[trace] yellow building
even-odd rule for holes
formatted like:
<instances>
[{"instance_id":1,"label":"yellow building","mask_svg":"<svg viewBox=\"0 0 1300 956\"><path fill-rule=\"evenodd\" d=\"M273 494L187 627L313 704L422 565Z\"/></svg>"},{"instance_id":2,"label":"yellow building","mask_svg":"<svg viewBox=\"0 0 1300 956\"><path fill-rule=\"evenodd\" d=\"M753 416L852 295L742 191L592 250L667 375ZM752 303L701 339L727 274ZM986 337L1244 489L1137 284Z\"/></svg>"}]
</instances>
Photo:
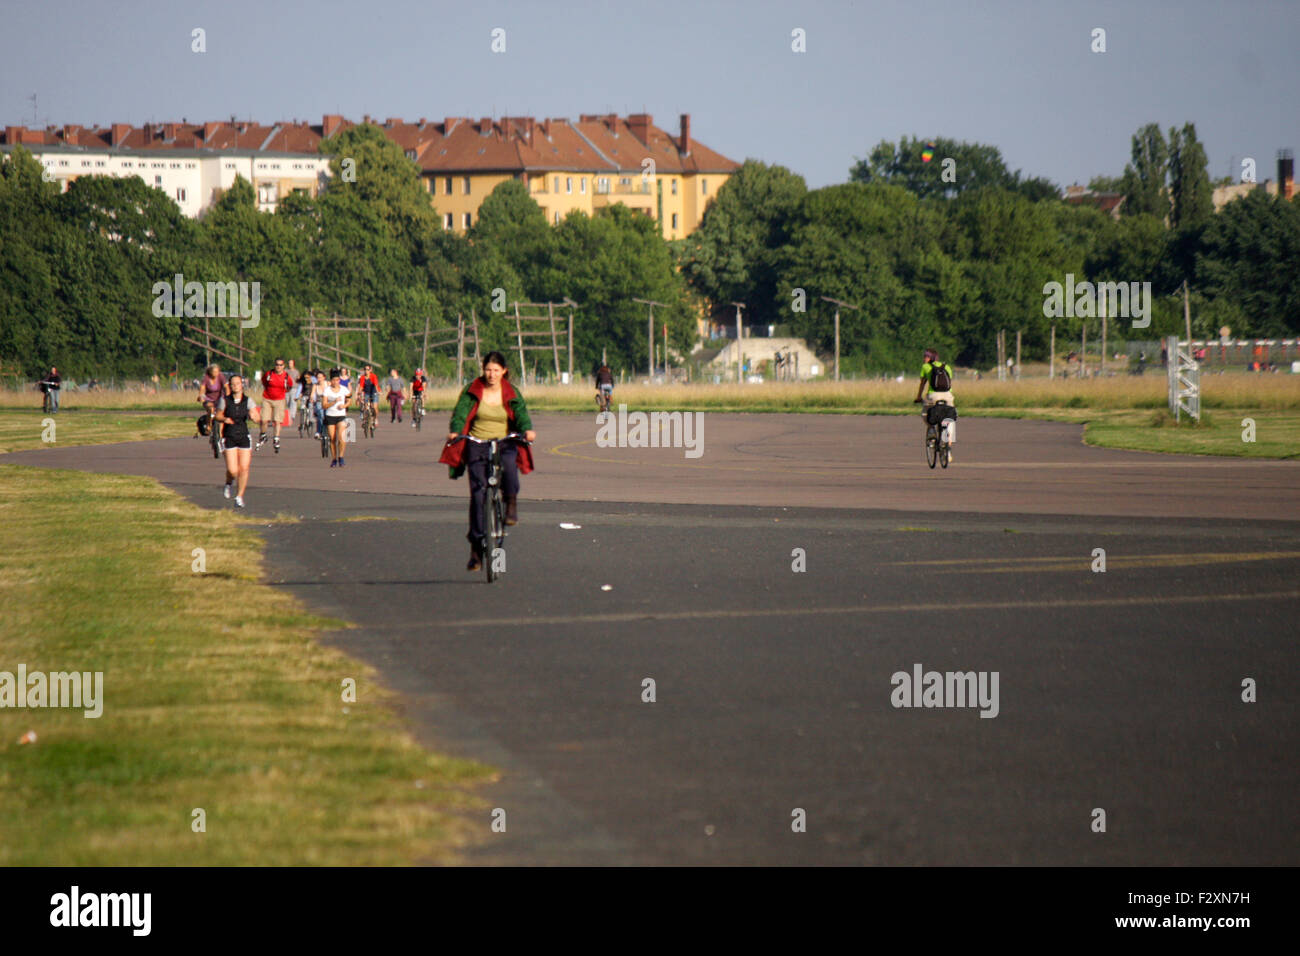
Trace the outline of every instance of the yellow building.
<instances>
[{"instance_id":1,"label":"yellow building","mask_svg":"<svg viewBox=\"0 0 1300 956\"><path fill-rule=\"evenodd\" d=\"M447 118L440 124L409 124L390 119L382 128L417 163L445 228L461 231L475 224L480 203L502 182L512 178L524 183L550 223L557 224L574 210L590 216L616 202L655 218L665 239L682 238L698 227L709 200L740 165L691 139L689 114L681 117L679 135L673 136L654 126L649 114L634 114L626 118L611 115L582 115L577 123L561 118L504 117L498 120Z\"/></svg>"}]
</instances>

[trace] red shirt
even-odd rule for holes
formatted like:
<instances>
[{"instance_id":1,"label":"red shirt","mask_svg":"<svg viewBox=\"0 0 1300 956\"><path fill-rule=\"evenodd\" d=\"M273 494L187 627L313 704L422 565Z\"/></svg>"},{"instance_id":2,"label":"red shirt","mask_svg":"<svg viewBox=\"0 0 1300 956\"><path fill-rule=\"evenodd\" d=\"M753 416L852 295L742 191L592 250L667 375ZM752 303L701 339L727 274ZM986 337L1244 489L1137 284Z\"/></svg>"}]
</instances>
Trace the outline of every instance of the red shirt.
<instances>
[{"instance_id":1,"label":"red shirt","mask_svg":"<svg viewBox=\"0 0 1300 956\"><path fill-rule=\"evenodd\" d=\"M287 389L292 386L292 378L288 372L277 373L273 371L263 376L263 397L273 401L285 399Z\"/></svg>"}]
</instances>

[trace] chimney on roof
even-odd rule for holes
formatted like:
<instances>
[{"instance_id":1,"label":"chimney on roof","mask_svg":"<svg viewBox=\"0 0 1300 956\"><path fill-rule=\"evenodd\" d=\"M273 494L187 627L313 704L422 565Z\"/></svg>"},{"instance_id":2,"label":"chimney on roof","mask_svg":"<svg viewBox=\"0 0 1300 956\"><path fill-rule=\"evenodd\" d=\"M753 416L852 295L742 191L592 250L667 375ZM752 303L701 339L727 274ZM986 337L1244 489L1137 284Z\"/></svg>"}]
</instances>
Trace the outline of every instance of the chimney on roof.
<instances>
[{"instance_id":1,"label":"chimney on roof","mask_svg":"<svg viewBox=\"0 0 1300 956\"><path fill-rule=\"evenodd\" d=\"M404 121L399 117L391 117L386 119L385 126L390 128L396 125L403 125Z\"/></svg>"},{"instance_id":2,"label":"chimney on roof","mask_svg":"<svg viewBox=\"0 0 1300 956\"><path fill-rule=\"evenodd\" d=\"M121 123L113 123L111 126L110 145L114 147L122 145L127 137L131 128L129 124Z\"/></svg>"},{"instance_id":3,"label":"chimney on roof","mask_svg":"<svg viewBox=\"0 0 1300 956\"><path fill-rule=\"evenodd\" d=\"M485 117L480 119L478 128L480 135L486 135L491 132L493 124L491 118Z\"/></svg>"},{"instance_id":4,"label":"chimney on roof","mask_svg":"<svg viewBox=\"0 0 1300 956\"><path fill-rule=\"evenodd\" d=\"M679 149L682 155L689 156L692 148L690 132L690 114L680 114L680 132Z\"/></svg>"},{"instance_id":5,"label":"chimney on roof","mask_svg":"<svg viewBox=\"0 0 1300 956\"><path fill-rule=\"evenodd\" d=\"M627 122L630 130L635 137L644 144L648 145L650 127L652 123L652 118L650 114L641 113L629 115Z\"/></svg>"},{"instance_id":6,"label":"chimney on roof","mask_svg":"<svg viewBox=\"0 0 1300 956\"><path fill-rule=\"evenodd\" d=\"M338 131L342 124L343 120L343 116L336 114L325 114L323 117L322 128L323 138L330 138Z\"/></svg>"},{"instance_id":7,"label":"chimney on roof","mask_svg":"<svg viewBox=\"0 0 1300 956\"><path fill-rule=\"evenodd\" d=\"M427 121L426 117L420 117L418 125L422 128L426 125Z\"/></svg>"},{"instance_id":8,"label":"chimney on roof","mask_svg":"<svg viewBox=\"0 0 1300 956\"><path fill-rule=\"evenodd\" d=\"M5 126L5 139L6 145L13 145L17 143L21 143L26 130L24 126Z\"/></svg>"},{"instance_id":9,"label":"chimney on roof","mask_svg":"<svg viewBox=\"0 0 1300 956\"><path fill-rule=\"evenodd\" d=\"M75 145L79 134L82 128L80 125L70 124L65 124L63 131L63 137L65 142Z\"/></svg>"},{"instance_id":10,"label":"chimney on roof","mask_svg":"<svg viewBox=\"0 0 1300 956\"><path fill-rule=\"evenodd\" d=\"M203 129L202 137L205 143L210 144L215 135L222 125L220 122L205 122Z\"/></svg>"},{"instance_id":11,"label":"chimney on roof","mask_svg":"<svg viewBox=\"0 0 1300 956\"><path fill-rule=\"evenodd\" d=\"M1294 196L1294 161L1292 149L1283 149L1278 152L1277 166L1278 170L1278 197L1289 200Z\"/></svg>"},{"instance_id":12,"label":"chimney on roof","mask_svg":"<svg viewBox=\"0 0 1300 956\"><path fill-rule=\"evenodd\" d=\"M534 137L535 121L533 117L529 116L524 119L525 131L527 144L531 147L534 141Z\"/></svg>"},{"instance_id":13,"label":"chimney on roof","mask_svg":"<svg viewBox=\"0 0 1300 956\"><path fill-rule=\"evenodd\" d=\"M174 141L177 137L179 124L175 123L168 123L163 126L164 138L169 141Z\"/></svg>"}]
</instances>

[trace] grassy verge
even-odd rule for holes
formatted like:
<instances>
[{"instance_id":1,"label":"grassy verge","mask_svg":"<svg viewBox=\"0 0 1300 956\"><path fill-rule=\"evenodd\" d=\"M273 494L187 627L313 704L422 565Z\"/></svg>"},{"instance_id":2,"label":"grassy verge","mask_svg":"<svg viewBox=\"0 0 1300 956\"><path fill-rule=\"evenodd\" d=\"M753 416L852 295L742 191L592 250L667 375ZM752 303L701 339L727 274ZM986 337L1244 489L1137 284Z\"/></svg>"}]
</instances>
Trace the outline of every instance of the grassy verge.
<instances>
[{"instance_id":1,"label":"grassy verge","mask_svg":"<svg viewBox=\"0 0 1300 956\"><path fill-rule=\"evenodd\" d=\"M472 832L461 811L486 809L469 787L490 777L487 767L428 754L398 724L392 701L367 667L312 640L312 632L339 623L305 614L292 598L259 583L261 542L231 513L202 511L149 479L0 465L0 600L7 624L0 635L0 671L103 671L103 716L88 720L80 709L0 709L0 865L190 865L309 864L378 865L450 860ZM356 681L356 702L343 702L342 687L347 677ZM195 808L206 812L206 832L193 831ZM194 573L194 548L203 548L206 571ZM27 730L38 734L35 744L18 743Z\"/></svg>"},{"instance_id":2,"label":"grassy verge","mask_svg":"<svg viewBox=\"0 0 1300 956\"><path fill-rule=\"evenodd\" d=\"M1156 452L1256 458L1300 459L1300 413L1275 412L1247 410L1216 410L1203 413L1201 422L1176 424L1166 411L1114 413L1088 423L1084 439L1086 443L1098 446ZM1246 418L1254 423L1254 442L1243 441L1243 434L1247 434Z\"/></svg>"},{"instance_id":3,"label":"grassy verge","mask_svg":"<svg viewBox=\"0 0 1300 956\"><path fill-rule=\"evenodd\" d=\"M184 418L174 415L123 414L110 410L80 410L73 412L61 412L48 420L38 409L5 410L0 416L0 454L28 449L184 437L195 433L194 417Z\"/></svg>"}]
</instances>

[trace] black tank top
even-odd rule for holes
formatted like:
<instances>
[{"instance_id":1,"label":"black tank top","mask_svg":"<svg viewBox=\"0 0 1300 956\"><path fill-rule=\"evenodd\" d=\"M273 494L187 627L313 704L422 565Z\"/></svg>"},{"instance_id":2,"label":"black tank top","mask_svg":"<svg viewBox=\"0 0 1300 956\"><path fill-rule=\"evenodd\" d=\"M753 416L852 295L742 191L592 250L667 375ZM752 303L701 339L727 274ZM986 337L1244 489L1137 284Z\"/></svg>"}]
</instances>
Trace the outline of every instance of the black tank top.
<instances>
[{"instance_id":1,"label":"black tank top","mask_svg":"<svg viewBox=\"0 0 1300 956\"><path fill-rule=\"evenodd\" d=\"M228 442L242 444L248 439L249 435L247 426L248 414L248 396L245 392L238 403L228 397L223 414L232 421L226 423L223 428L223 439Z\"/></svg>"}]
</instances>

